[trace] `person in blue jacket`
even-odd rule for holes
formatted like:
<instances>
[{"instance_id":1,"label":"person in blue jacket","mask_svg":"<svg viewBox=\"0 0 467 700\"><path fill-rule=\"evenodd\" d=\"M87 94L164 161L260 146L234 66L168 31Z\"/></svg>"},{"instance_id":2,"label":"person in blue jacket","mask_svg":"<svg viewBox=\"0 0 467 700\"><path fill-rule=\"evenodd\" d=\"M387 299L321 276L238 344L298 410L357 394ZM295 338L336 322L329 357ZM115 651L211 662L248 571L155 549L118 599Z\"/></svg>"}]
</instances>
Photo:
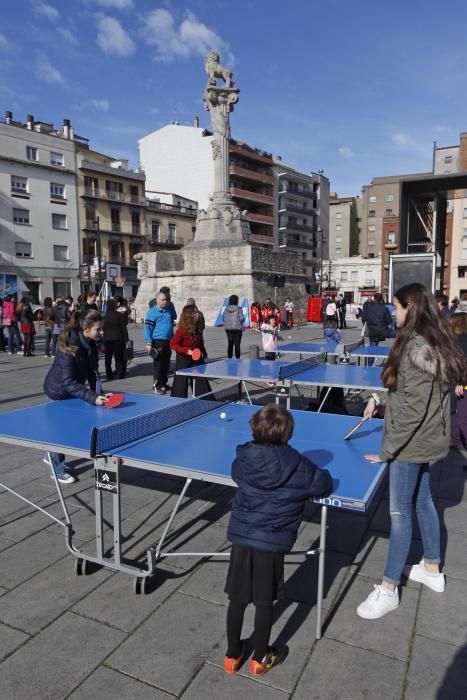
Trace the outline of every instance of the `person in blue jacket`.
<instances>
[{"instance_id":1,"label":"person in blue jacket","mask_svg":"<svg viewBox=\"0 0 467 700\"><path fill-rule=\"evenodd\" d=\"M103 324L102 314L96 311L91 311L86 314L75 312L69 324L60 335L57 346L57 352L52 366L46 376L44 383L44 392L51 400L63 400L73 398L79 398L93 405L102 406L107 402L108 396L100 395L96 390L98 371L98 342L102 336ZM56 474L58 481L66 484L75 482L76 478L69 467L65 463L65 455L60 453L48 452L44 460ZM87 381L89 388L85 387Z\"/></svg>"},{"instance_id":2,"label":"person in blue jacket","mask_svg":"<svg viewBox=\"0 0 467 700\"><path fill-rule=\"evenodd\" d=\"M156 394L165 394L166 390L170 388L168 384L168 377L171 356L170 341L173 335L173 315L168 306L168 299L166 293L161 291L156 296L156 302L148 311L146 315L144 329L144 338L147 352L150 354L153 360L153 387Z\"/></svg>"},{"instance_id":3,"label":"person in blue jacket","mask_svg":"<svg viewBox=\"0 0 467 700\"><path fill-rule=\"evenodd\" d=\"M323 334L326 342L332 342L339 343L341 339L341 335L337 329L337 320L333 319L328 320L326 328L324 328Z\"/></svg>"},{"instance_id":4,"label":"person in blue jacket","mask_svg":"<svg viewBox=\"0 0 467 700\"><path fill-rule=\"evenodd\" d=\"M256 413L250 422L254 440L237 447L237 456L232 465L232 478L238 487L233 502L227 537L232 543L230 563L225 590L229 597L227 617L227 651L223 669L234 674L239 668L244 652L241 642L241 633L245 609L251 601L255 606L254 641L254 654L250 664L250 674L260 677L280 661L278 651L268 645L272 624L273 601L282 595L284 553L290 551L295 541L304 512L306 500L314 496L324 496L331 492L332 480L328 471L321 469L288 444L293 432L294 424L292 414L277 404L268 404Z\"/></svg>"}]
</instances>

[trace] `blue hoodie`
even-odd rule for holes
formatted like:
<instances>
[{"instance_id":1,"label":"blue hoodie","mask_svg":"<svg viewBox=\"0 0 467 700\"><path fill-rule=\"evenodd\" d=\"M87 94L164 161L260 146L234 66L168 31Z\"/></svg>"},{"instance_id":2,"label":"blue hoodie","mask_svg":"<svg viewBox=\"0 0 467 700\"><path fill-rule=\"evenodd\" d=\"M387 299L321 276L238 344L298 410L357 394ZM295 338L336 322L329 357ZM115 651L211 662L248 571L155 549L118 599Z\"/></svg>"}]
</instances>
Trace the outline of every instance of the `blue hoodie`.
<instances>
[{"instance_id":1,"label":"blue hoodie","mask_svg":"<svg viewBox=\"0 0 467 700\"><path fill-rule=\"evenodd\" d=\"M237 456L232 465L232 477L238 487L233 502L227 537L233 543L252 547L260 550L278 552L289 552L293 545L302 519L306 500L314 496L322 496L331 492L332 480L328 471L321 469L289 445L261 444L250 442L237 447Z\"/></svg>"}]
</instances>

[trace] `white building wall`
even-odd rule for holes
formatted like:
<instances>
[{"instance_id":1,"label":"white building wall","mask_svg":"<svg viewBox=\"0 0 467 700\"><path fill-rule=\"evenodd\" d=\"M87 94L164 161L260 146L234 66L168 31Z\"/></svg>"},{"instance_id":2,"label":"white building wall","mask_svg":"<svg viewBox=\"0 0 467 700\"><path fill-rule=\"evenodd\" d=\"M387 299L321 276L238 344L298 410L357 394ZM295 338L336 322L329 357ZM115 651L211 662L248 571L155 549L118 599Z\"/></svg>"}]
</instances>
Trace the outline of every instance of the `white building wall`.
<instances>
[{"instance_id":1,"label":"white building wall","mask_svg":"<svg viewBox=\"0 0 467 700\"><path fill-rule=\"evenodd\" d=\"M0 271L20 276L26 282L31 281L39 284L39 299L54 295L54 282L70 281L73 296L79 295L79 249L76 184L74 169L74 145L71 141L38 133L11 125L0 124ZM27 178L27 198L15 196L11 186L11 175ZM51 200L50 182L65 185L65 199L59 202ZM68 246L68 261L62 262L54 259L54 245ZM29 211L29 224L15 223L13 209L25 209ZM52 227L52 213L66 215L66 229L57 229ZM31 243L31 257L19 257L16 253L16 243ZM38 160L33 163L26 160L26 145L38 148ZM63 167L50 165L50 152L63 153Z\"/></svg>"},{"instance_id":2,"label":"white building wall","mask_svg":"<svg viewBox=\"0 0 467 700\"><path fill-rule=\"evenodd\" d=\"M205 130L199 127L171 124L155 131L139 140L140 156L140 161L146 175L146 190L151 190L177 193L182 196L198 202L199 208L207 208L214 188L214 165L212 157L212 136L203 136Z\"/></svg>"},{"instance_id":3,"label":"white building wall","mask_svg":"<svg viewBox=\"0 0 467 700\"><path fill-rule=\"evenodd\" d=\"M380 255L374 258L364 258L361 256L354 256L331 261L331 265L329 267L329 260L323 261L323 291L325 294L329 280L337 289L340 294L353 293L353 298L355 303L359 303L367 298L364 290L372 288L380 292L381 287L381 270L382 260ZM331 274L329 279L329 269Z\"/></svg>"}]
</instances>

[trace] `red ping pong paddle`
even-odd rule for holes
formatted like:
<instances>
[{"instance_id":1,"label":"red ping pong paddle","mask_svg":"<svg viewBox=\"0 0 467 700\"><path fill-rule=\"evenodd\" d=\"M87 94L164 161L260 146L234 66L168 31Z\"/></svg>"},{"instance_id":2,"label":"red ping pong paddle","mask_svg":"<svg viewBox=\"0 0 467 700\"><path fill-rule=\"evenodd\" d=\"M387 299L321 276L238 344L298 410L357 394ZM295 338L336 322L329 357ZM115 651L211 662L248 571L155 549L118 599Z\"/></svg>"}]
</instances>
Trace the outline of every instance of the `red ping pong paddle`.
<instances>
[{"instance_id":1,"label":"red ping pong paddle","mask_svg":"<svg viewBox=\"0 0 467 700\"><path fill-rule=\"evenodd\" d=\"M113 408L117 407L122 404L123 400L124 402L125 394L123 393L112 393L108 398L107 402L105 404L107 408Z\"/></svg>"},{"instance_id":2,"label":"red ping pong paddle","mask_svg":"<svg viewBox=\"0 0 467 700\"><path fill-rule=\"evenodd\" d=\"M202 354L200 349L199 348L195 348L194 350L193 348L192 354L191 356L193 361L197 361L200 359L201 359Z\"/></svg>"}]
</instances>

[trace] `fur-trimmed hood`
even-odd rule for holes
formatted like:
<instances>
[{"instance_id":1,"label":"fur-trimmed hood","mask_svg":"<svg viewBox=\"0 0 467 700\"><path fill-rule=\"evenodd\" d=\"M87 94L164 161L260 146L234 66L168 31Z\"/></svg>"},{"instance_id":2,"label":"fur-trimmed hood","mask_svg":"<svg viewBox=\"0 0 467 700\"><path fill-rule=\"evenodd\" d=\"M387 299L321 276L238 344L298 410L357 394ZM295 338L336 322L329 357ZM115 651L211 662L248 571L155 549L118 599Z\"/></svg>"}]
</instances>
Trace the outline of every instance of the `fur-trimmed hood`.
<instances>
[{"instance_id":1,"label":"fur-trimmed hood","mask_svg":"<svg viewBox=\"0 0 467 700\"><path fill-rule=\"evenodd\" d=\"M429 375L434 379L445 384L449 384L446 363L442 355L434 348L419 334L413 334L410 338L407 347L408 356L411 363L414 367Z\"/></svg>"}]
</instances>

